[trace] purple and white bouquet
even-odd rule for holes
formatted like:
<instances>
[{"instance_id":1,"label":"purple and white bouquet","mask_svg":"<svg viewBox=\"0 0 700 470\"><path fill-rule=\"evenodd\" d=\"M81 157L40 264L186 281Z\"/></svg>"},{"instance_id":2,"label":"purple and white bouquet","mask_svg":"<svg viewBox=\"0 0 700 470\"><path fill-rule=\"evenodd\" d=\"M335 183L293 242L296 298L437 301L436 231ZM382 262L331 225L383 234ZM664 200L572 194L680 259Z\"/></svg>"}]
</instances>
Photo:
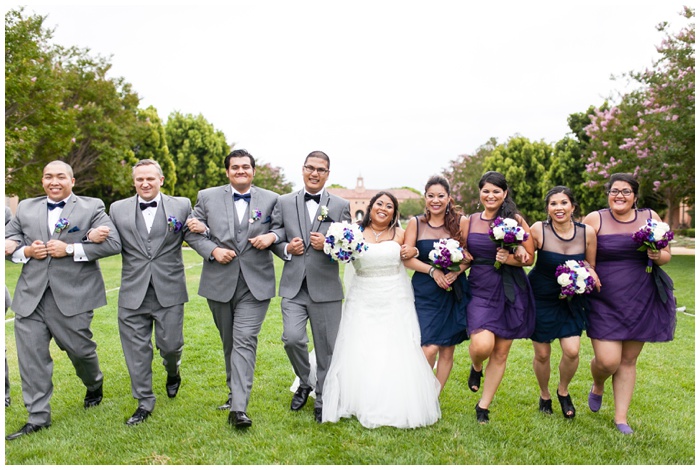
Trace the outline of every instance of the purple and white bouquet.
<instances>
[{"instance_id":1,"label":"purple and white bouquet","mask_svg":"<svg viewBox=\"0 0 700 470\"><path fill-rule=\"evenodd\" d=\"M515 219L497 217L491 225L489 231L489 236L494 242L499 244L501 248L507 247L512 248L516 247L528 239L529 236L522 227L520 227ZM496 270L500 268L501 264L498 260L494 264Z\"/></svg>"},{"instance_id":2,"label":"purple and white bouquet","mask_svg":"<svg viewBox=\"0 0 700 470\"><path fill-rule=\"evenodd\" d=\"M632 237L635 242L641 245L637 251L645 251L650 248L653 251L658 251L666 247L674 237L674 232L670 228L668 224L649 218L645 225L639 228L637 232L633 233ZM649 258L646 270L647 274L652 272L652 262Z\"/></svg>"},{"instance_id":3,"label":"purple and white bouquet","mask_svg":"<svg viewBox=\"0 0 700 470\"><path fill-rule=\"evenodd\" d=\"M595 284L595 280L582 261L568 260L564 264L557 266L555 273L556 278L558 283L561 287L561 291L558 298L562 299L567 298L569 301L575 295L588 294L593 291Z\"/></svg>"},{"instance_id":4,"label":"purple and white bouquet","mask_svg":"<svg viewBox=\"0 0 700 470\"><path fill-rule=\"evenodd\" d=\"M326 234L323 250L332 260L345 263L355 260L362 256L369 246L364 242L364 237L361 228L356 224L352 224L348 222L332 222Z\"/></svg>"},{"instance_id":5,"label":"purple and white bouquet","mask_svg":"<svg viewBox=\"0 0 700 470\"><path fill-rule=\"evenodd\" d=\"M433 244L433 249L429 252L428 257L429 261L434 267L451 271L459 271L459 266L464 257L463 251L458 241L451 239L441 239Z\"/></svg>"}]
</instances>

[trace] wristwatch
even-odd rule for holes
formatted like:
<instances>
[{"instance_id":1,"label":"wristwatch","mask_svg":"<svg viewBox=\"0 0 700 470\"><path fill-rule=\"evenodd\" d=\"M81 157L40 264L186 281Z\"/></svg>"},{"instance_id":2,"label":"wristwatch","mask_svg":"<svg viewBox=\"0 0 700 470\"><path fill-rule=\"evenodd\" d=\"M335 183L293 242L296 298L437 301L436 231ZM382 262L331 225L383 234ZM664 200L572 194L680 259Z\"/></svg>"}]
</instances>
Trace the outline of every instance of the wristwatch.
<instances>
[{"instance_id":1,"label":"wristwatch","mask_svg":"<svg viewBox=\"0 0 700 470\"><path fill-rule=\"evenodd\" d=\"M73 244L70 244L66 245L65 251L67 255L72 255L74 252L74 246Z\"/></svg>"}]
</instances>

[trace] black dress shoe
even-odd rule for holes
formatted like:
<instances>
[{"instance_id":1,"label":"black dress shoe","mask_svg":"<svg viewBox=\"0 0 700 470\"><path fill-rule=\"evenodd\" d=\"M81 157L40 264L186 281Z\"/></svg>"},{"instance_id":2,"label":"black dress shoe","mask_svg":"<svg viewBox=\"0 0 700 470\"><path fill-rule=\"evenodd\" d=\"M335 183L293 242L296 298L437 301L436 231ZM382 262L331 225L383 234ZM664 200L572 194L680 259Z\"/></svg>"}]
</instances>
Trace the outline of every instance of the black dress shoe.
<instances>
[{"instance_id":1,"label":"black dress shoe","mask_svg":"<svg viewBox=\"0 0 700 470\"><path fill-rule=\"evenodd\" d=\"M151 415L151 412L139 406L132 416L127 420L125 424L130 426L142 423Z\"/></svg>"},{"instance_id":2,"label":"black dress shoe","mask_svg":"<svg viewBox=\"0 0 700 470\"><path fill-rule=\"evenodd\" d=\"M6 440L10 441L18 438L24 435L30 434L41 430L49 427L51 425L37 425L29 423L26 423L21 429L14 433L6 436Z\"/></svg>"},{"instance_id":3,"label":"black dress shoe","mask_svg":"<svg viewBox=\"0 0 700 470\"><path fill-rule=\"evenodd\" d=\"M312 390L311 386L300 385L296 391L292 399L290 407L292 411L298 411L306 404L309 395Z\"/></svg>"},{"instance_id":4,"label":"black dress shoe","mask_svg":"<svg viewBox=\"0 0 700 470\"><path fill-rule=\"evenodd\" d=\"M218 407L217 408L218 410L223 411L230 410L232 402L232 400L230 397L225 403Z\"/></svg>"},{"instance_id":5,"label":"black dress shoe","mask_svg":"<svg viewBox=\"0 0 700 470\"><path fill-rule=\"evenodd\" d=\"M166 388L167 394L169 398L174 398L177 394L181 384L181 377L178 371L178 374L172 377L168 376L166 382Z\"/></svg>"},{"instance_id":6,"label":"black dress shoe","mask_svg":"<svg viewBox=\"0 0 700 470\"><path fill-rule=\"evenodd\" d=\"M103 398L103 388L101 384L100 387L94 391L87 391L84 400L84 408L88 408L99 405Z\"/></svg>"},{"instance_id":7,"label":"black dress shoe","mask_svg":"<svg viewBox=\"0 0 700 470\"><path fill-rule=\"evenodd\" d=\"M247 428L252 425L252 421L245 412L239 411L230 411L228 418L228 423L233 426L240 429Z\"/></svg>"},{"instance_id":8,"label":"black dress shoe","mask_svg":"<svg viewBox=\"0 0 700 470\"><path fill-rule=\"evenodd\" d=\"M6 397L5 400L5 407L9 407L11 403L11 399L10 397Z\"/></svg>"},{"instance_id":9,"label":"black dress shoe","mask_svg":"<svg viewBox=\"0 0 700 470\"><path fill-rule=\"evenodd\" d=\"M322 408L318 407L314 408L314 413L315 419L317 423L322 423Z\"/></svg>"}]
</instances>

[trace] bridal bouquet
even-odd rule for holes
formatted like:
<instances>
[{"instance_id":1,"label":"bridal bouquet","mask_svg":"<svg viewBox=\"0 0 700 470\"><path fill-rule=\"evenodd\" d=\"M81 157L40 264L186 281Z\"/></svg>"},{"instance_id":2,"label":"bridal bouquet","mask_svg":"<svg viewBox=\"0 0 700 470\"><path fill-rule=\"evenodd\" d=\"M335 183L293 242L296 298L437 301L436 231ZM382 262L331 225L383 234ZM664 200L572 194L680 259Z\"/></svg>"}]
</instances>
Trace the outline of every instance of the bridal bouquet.
<instances>
[{"instance_id":1,"label":"bridal bouquet","mask_svg":"<svg viewBox=\"0 0 700 470\"><path fill-rule=\"evenodd\" d=\"M501 248L509 247L512 248L516 247L524 241L528 239L529 235L525 232L523 228L518 225L517 221L511 218L505 218L497 217L491 225L489 231L489 237L495 242L499 244ZM494 264L495 268L499 269L501 264L498 260Z\"/></svg>"},{"instance_id":2,"label":"bridal bouquet","mask_svg":"<svg viewBox=\"0 0 700 470\"><path fill-rule=\"evenodd\" d=\"M364 240L362 231L358 225L345 222L332 222L327 232L323 250L332 260L347 263L356 259L362 256L368 247Z\"/></svg>"},{"instance_id":3,"label":"bridal bouquet","mask_svg":"<svg viewBox=\"0 0 700 470\"><path fill-rule=\"evenodd\" d=\"M568 260L564 264L557 266L555 273L556 278L558 283L561 287L560 299L567 298L569 301L575 294L588 294L595 288L595 281L582 261Z\"/></svg>"},{"instance_id":4,"label":"bridal bouquet","mask_svg":"<svg viewBox=\"0 0 700 470\"><path fill-rule=\"evenodd\" d=\"M637 251L645 251L650 248L653 251L658 251L666 247L671 240L673 240L674 234L670 229L668 224L649 218L645 225L639 228L637 232L633 233L632 237L636 243L641 244ZM652 261L648 260L646 271L648 273L652 273Z\"/></svg>"},{"instance_id":5,"label":"bridal bouquet","mask_svg":"<svg viewBox=\"0 0 700 470\"><path fill-rule=\"evenodd\" d=\"M431 264L435 267L441 269L446 269L452 271L459 271L459 264L464 259L464 255L458 241L451 239L441 239L433 244L433 249L429 252L428 257Z\"/></svg>"}]
</instances>

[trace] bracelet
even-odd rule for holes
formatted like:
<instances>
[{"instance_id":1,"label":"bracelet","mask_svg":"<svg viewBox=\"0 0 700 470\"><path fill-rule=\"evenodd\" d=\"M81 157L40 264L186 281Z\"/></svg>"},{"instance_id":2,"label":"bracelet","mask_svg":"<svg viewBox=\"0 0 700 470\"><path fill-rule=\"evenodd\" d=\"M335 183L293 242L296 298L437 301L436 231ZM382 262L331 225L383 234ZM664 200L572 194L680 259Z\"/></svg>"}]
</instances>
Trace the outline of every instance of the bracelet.
<instances>
[{"instance_id":1,"label":"bracelet","mask_svg":"<svg viewBox=\"0 0 700 470\"><path fill-rule=\"evenodd\" d=\"M420 254L420 252L418 248L417 247L413 247L416 249L416 254L412 257L414 258L418 258Z\"/></svg>"},{"instance_id":2,"label":"bracelet","mask_svg":"<svg viewBox=\"0 0 700 470\"><path fill-rule=\"evenodd\" d=\"M434 278L434 272L436 268L433 266L432 266L429 271L428 273L431 278Z\"/></svg>"}]
</instances>

